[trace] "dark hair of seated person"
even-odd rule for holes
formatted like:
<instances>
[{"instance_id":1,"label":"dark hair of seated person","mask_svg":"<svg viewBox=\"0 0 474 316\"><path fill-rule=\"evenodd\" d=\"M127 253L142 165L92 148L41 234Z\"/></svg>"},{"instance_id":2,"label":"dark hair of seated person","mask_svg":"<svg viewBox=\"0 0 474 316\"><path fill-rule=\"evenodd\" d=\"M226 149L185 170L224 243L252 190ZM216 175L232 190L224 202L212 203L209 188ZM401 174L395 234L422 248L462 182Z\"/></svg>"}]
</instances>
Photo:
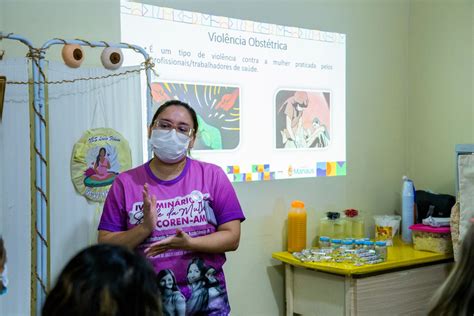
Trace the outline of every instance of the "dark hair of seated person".
<instances>
[{"instance_id":1,"label":"dark hair of seated person","mask_svg":"<svg viewBox=\"0 0 474 316\"><path fill-rule=\"evenodd\" d=\"M0 234L0 272L2 272L7 258L6 253L6 251L4 247L4 244L2 236Z\"/></svg>"},{"instance_id":2,"label":"dark hair of seated person","mask_svg":"<svg viewBox=\"0 0 474 316\"><path fill-rule=\"evenodd\" d=\"M48 295L42 310L42 316L57 316L61 315L76 316L149 316L162 315L160 294L154 271L149 262L144 258L123 247L114 245L101 244L85 248L69 261L59 276L57 282Z\"/></svg>"},{"instance_id":3,"label":"dark hair of seated person","mask_svg":"<svg viewBox=\"0 0 474 316\"><path fill-rule=\"evenodd\" d=\"M433 296L430 302L430 310L428 314L430 316L470 316L474 315L474 224L470 224L468 229L463 238L459 260L455 264L448 277Z\"/></svg>"}]
</instances>

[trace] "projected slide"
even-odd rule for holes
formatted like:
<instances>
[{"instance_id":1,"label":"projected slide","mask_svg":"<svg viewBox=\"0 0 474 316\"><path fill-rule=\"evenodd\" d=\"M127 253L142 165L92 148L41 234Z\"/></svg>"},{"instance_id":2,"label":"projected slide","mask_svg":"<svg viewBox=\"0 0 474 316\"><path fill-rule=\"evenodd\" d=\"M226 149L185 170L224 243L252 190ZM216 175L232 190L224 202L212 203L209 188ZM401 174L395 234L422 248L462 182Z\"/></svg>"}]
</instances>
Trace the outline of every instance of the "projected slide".
<instances>
[{"instance_id":1,"label":"projected slide","mask_svg":"<svg viewBox=\"0 0 474 316\"><path fill-rule=\"evenodd\" d=\"M158 105L173 99L186 100L187 103L192 104L197 114L199 129L197 137L194 146L194 150L225 150L234 149L238 146L240 138L240 121L239 88L235 87L217 86L193 84L165 82L155 82L151 83L153 100Z\"/></svg>"},{"instance_id":2,"label":"projected slide","mask_svg":"<svg viewBox=\"0 0 474 316\"><path fill-rule=\"evenodd\" d=\"M343 34L263 23L123 1L121 5L121 41L144 47L153 59L158 76L153 78L151 83L154 109L167 100L178 99L190 104L198 113L199 131L194 148L191 154L194 158L214 163L222 167L231 181L263 181L277 179L346 175L345 82L345 60L346 38ZM126 65L135 65L142 62L137 54L124 52Z\"/></svg>"}]
</instances>

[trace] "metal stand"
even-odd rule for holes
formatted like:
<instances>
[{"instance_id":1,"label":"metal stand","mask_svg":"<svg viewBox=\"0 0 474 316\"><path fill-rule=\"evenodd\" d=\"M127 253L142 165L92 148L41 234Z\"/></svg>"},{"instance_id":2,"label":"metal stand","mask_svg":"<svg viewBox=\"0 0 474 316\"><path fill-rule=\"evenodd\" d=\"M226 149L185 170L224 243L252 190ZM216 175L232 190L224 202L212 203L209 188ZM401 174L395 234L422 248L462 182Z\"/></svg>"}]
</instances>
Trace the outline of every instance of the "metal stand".
<instances>
[{"instance_id":1,"label":"metal stand","mask_svg":"<svg viewBox=\"0 0 474 316\"><path fill-rule=\"evenodd\" d=\"M31 166L31 172L34 176L34 180L31 184L32 198L32 227L32 245L31 274L31 315L39 315L49 289L51 280L50 271L50 227L48 198L49 194L49 168L48 164L49 158L48 138L49 134L48 113L46 106L46 101L45 87L47 80L43 71L45 64L45 56L47 49L54 45L75 44L92 47L110 47L126 49L131 49L144 57L147 85L147 122L151 119L152 102L150 82L151 74L151 67L150 58L147 52L139 46L122 43L118 44L111 44L103 41L99 42L90 42L82 40L71 40L53 39L45 42L40 49L36 49L28 39L12 33L6 35L0 32L0 39L7 39L20 41L29 48L28 57L32 59L32 72L33 82L28 82L33 85L33 99L32 110L34 114L31 128L35 133L29 132L34 140L33 149L30 153L31 161L35 161Z\"/></svg>"}]
</instances>

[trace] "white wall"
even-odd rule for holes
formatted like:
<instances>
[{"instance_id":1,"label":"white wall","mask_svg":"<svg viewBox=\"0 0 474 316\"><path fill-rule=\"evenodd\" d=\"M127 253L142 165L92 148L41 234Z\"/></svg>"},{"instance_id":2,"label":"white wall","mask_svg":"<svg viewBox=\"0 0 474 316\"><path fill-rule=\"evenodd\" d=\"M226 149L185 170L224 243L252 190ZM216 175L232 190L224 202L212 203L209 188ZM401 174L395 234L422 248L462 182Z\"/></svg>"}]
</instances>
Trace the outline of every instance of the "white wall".
<instances>
[{"instance_id":1,"label":"white wall","mask_svg":"<svg viewBox=\"0 0 474 316\"><path fill-rule=\"evenodd\" d=\"M347 176L258 183L236 183L235 187L248 220L243 224L241 246L237 252L229 254L225 269L228 282L233 315L284 315L283 265L271 258L271 253L285 249L285 222L287 209L292 199L301 199L306 202L309 213L308 236L312 239L317 235L316 222L323 212L353 208L363 210L372 226L371 214L391 213L399 208L399 196L402 176L405 172L406 127L405 123L407 100L409 13L409 0L396 1L386 0L280 1L146 1L158 5L258 21L343 33L347 33ZM55 37L97 40L119 41L119 1L59 1L8 1L3 5L6 11L4 25L6 31L21 34L31 39L38 46L48 39ZM24 55L24 50L8 45L8 52L12 55ZM29 302L20 297L13 297L11 303L27 306ZM58 59L58 50L51 52L50 58ZM72 185L69 178L64 178L64 185Z\"/></svg>"},{"instance_id":2,"label":"white wall","mask_svg":"<svg viewBox=\"0 0 474 316\"><path fill-rule=\"evenodd\" d=\"M407 138L407 167L419 188L430 189L436 192L455 194L455 144L474 143L474 4L473 0L456 0L454 1L433 1L428 3L421 1L414 1L411 5L409 44L410 51L408 84L409 100L406 120Z\"/></svg>"},{"instance_id":3,"label":"white wall","mask_svg":"<svg viewBox=\"0 0 474 316\"><path fill-rule=\"evenodd\" d=\"M4 30L4 16L5 12L4 5L3 1L0 1L0 30Z\"/></svg>"},{"instance_id":4,"label":"white wall","mask_svg":"<svg viewBox=\"0 0 474 316\"><path fill-rule=\"evenodd\" d=\"M119 4L118 0L103 0L99 1L87 0L0 0L4 22L0 22L1 27L3 23L3 32L8 33L12 32L27 37L36 47L40 47L48 40L55 38L102 40L114 42L120 42L120 25ZM5 40L3 44L8 50L8 56L25 56L26 53L24 47ZM93 64L99 64L100 50L87 50L84 65ZM48 50L48 58L52 60L60 58L60 46Z\"/></svg>"}]
</instances>

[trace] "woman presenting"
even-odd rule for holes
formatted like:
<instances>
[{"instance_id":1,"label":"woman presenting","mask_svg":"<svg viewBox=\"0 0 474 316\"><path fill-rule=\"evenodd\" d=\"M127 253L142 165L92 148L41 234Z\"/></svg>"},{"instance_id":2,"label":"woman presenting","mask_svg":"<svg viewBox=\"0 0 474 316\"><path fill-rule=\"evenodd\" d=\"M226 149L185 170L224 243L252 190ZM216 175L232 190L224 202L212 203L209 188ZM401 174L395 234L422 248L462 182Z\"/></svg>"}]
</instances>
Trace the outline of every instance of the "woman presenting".
<instances>
[{"instance_id":1,"label":"woman presenting","mask_svg":"<svg viewBox=\"0 0 474 316\"><path fill-rule=\"evenodd\" d=\"M149 128L149 140L155 156L148 162L136 168L120 174L115 180L108 194L99 226L99 242L120 244L144 253L154 266L156 272L171 268L175 275L178 287L188 302L192 294L188 286L187 272L190 262L197 257L201 258L206 265L213 266L216 270L216 277L225 291L225 280L222 267L225 262L225 252L237 250L240 238L240 224L245 218L234 190L226 175L221 168L215 165L198 161L187 157L187 153L193 146L198 130L197 114L189 105L180 101L172 100L161 105L155 113ZM211 308L207 305L199 310L186 311L186 315L228 315L231 310L227 300L222 300L223 304Z\"/></svg>"}]
</instances>

